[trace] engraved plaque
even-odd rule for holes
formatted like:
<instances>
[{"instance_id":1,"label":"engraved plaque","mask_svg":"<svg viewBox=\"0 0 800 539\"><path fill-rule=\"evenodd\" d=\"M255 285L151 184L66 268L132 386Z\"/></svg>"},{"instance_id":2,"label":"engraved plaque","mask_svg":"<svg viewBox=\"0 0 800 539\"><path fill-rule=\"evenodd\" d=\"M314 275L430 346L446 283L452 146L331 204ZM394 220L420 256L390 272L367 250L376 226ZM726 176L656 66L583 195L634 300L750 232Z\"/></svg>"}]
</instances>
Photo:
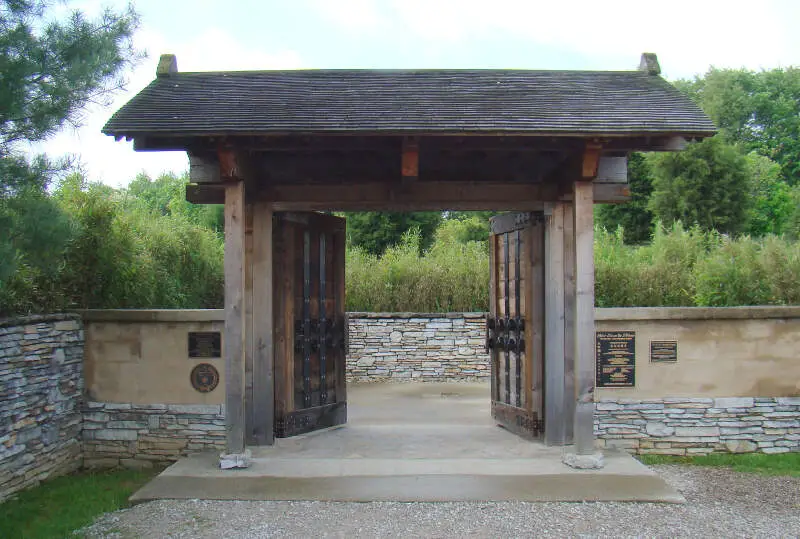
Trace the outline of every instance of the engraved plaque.
<instances>
[{"instance_id":1,"label":"engraved plaque","mask_svg":"<svg viewBox=\"0 0 800 539\"><path fill-rule=\"evenodd\" d=\"M677 340L659 340L657 341L650 341L650 362L677 362Z\"/></svg>"},{"instance_id":2,"label":"engraved plaque","mask_svg":"<svg viewBox=\"0 0 800 539\"><path fill-rule=\"evenodd\" d=\"M635 387L635 331L597 331L596 336L596 386L601 387Z\"/></svg>"},{"instance_id":3,"label":"engraved plaque","mask_svg":"<svg viewBox=\"0 0 800 539\"><path fill-rule=\"evenodd\" d=\"M221 332L188 332L188 354L190 358L221 358Z\"/></svg>"},{"instance_id":4,"label":"engraved plaque","mask_svg":"<svg viewBox=\"0 0 800 539\"><path fill-rule=\"evenodd\" d=\"M218 370L213 365L206 363L200 363L193 368L190 375L190 381L194 389L202 393L207 393L212 391L217 387L220 378Z\"/></svg>"}]
</instances>

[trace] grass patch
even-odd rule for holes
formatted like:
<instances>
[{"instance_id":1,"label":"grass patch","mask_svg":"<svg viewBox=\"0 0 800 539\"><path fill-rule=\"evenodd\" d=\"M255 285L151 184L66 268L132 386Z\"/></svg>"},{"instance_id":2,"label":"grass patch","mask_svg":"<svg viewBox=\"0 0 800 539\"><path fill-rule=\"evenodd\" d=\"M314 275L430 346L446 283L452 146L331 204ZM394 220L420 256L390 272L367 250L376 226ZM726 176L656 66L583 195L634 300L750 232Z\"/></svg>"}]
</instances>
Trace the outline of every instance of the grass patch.
<instances>
[{"instance_id":1,"label":"grass patch","mask_svg":"<svg viewBox=\"0 0 800 539\"><path fill-rule=\"evenodd\" d=\"M89 524L100 514L126 507L130 495L157 474L161 470L117 470L98 472L82 472L45 481L40 486L21 492L14 498L0 505L0 537L11 539L22 538L28 539L69 537L73 531Z\"/></svg>"},{"instance_id":2,"label":"grass patch","mask_svg":"<svg viewBox=\"0 0 800 539\"><path fill-rule=\"evenodd\" d=\"M754 453L750 454L714 454L699 456L641 455L635 456L646 465L669 464L680 464L702 466L711 466L726 467L739 472L756 473L766 475L783 475L800 477L800 453L767 454Z\"/></svg>"}]
</instances>

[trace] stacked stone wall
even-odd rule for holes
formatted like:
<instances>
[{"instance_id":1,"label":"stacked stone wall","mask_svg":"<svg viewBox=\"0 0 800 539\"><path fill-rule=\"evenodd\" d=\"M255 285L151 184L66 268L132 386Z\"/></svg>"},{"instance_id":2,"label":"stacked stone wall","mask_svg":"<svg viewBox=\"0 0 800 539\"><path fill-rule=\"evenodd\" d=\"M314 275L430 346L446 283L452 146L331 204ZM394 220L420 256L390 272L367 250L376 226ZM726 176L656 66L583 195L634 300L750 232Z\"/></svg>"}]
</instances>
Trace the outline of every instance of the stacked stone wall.
<instances>
[{"instance_id":1,"label":"stacked stone wall","mask_svg":"<svg viewBox=\"0 0 800 539\"><path fill-rule=\"evenodd\" d=\"M223 450L225 443L224 407L220 405L154 404L147 405L120 403L89 402L85 407L83 433L84 465L88 468L106 468L120 466L130 468L149 468L160 463L168 463L188 454L205 450Z\"/></svg>"},{"instance_id":2,"label":"stacked stone wall","mask_svg":"<svg viewBox=\"0 0 800 539\"><path fill-rule=\"evenodd\" d=\"M687 398L683 397L646 400L620 399L612 400L606 399L596 403L595 418L595 432L602 447L615 447L638 453L677 455L707 454L714 452L743 453L747 452L782 453L800 450L800 397L755 398L751 397L715 398Z\"/></svg>"},{"instance_id":3,"label":"stacked stone wall","mask_svg":"<svg viewBox=\"0 0 800 539\"><path fill-rule=\"evenodd\" d=\"M347 379L355 382L392 380L442 381L489 379L489 355L484 351L485 335L485 315L481 313L420 314L416 313L349 313L349 352L347 360Z\"/></svg>"},{"instance_id":4,"label":"stacked stone wall","mask_svg":"<svg viewBox=\"0 0 800 539\"><path fill-rule=\"evenodd\" d=\"M81 467L81 401L84 381L83 374L84 335L80 317L76 315L48 315L0 321L0 501L17 491L32 486L49 477L70 472Z\"/></svg>"}]
</instances>

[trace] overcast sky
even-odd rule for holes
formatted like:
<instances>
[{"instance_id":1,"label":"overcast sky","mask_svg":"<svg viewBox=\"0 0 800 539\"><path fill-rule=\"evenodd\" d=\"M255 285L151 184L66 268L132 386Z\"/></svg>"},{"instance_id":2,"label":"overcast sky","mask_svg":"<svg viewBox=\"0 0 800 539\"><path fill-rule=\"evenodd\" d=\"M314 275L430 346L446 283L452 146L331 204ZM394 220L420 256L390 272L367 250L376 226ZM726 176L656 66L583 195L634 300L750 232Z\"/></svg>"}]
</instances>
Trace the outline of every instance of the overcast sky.
<instances>
[{"instance_id":1,"label":"overcast sky","mask_svg":"<svg viewBox=\"0 0 800 539\"><path fill-rule=\"evenodd\" d=\"M642 51L658 53L663 75L670 80L704 73L709 66L757 69L800 65L800 2L793 0L740 1L736 0L674 0L670 2L633 1L441 0L139 0L134 4L142 19L134 44L149 55L129 76L128 92L118 94L110 106L92 108L86 112L83 128L67 130L33 149L56 156L68 153L79 156L91 179L124 186L141 170L153 176L165 171L183 172L189 166L184 152L133 152L132 143L117 142L99 132L111 114L153 79L160 53L176 53L179 71L317 68L494 68L619 70L636 68ZM104 6L122 4L114 1L83 0L67 2L60 10L77 8L94 15Z\"/></svg>"}]
</instances>

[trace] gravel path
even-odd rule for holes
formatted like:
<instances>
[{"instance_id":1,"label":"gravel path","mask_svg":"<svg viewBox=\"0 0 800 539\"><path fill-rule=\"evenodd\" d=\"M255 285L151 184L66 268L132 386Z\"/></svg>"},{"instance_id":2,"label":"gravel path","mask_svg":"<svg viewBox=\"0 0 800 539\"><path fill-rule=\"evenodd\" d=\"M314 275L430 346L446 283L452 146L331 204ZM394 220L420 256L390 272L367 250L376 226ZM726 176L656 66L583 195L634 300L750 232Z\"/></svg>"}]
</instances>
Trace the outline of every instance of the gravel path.
<instances>
[{"instance_id":1,"label":"gravel path","mask_svg":"<svg viewBox=\"0 0 800 539\"><path fill-rule=\"evenodd\" d=\"M304 537L571 537L621 536L626 537L800 537L800 478L770 477L732 472L724 469L674 466L656 466L657 471L689 500L686 505L617 503L533 503L511 502L406 503L386 502L367 503L289 502L156 501L102 516L95 524L78 533L89 537L169 537L173 538Z\"/></svg>"}]
</instances>

